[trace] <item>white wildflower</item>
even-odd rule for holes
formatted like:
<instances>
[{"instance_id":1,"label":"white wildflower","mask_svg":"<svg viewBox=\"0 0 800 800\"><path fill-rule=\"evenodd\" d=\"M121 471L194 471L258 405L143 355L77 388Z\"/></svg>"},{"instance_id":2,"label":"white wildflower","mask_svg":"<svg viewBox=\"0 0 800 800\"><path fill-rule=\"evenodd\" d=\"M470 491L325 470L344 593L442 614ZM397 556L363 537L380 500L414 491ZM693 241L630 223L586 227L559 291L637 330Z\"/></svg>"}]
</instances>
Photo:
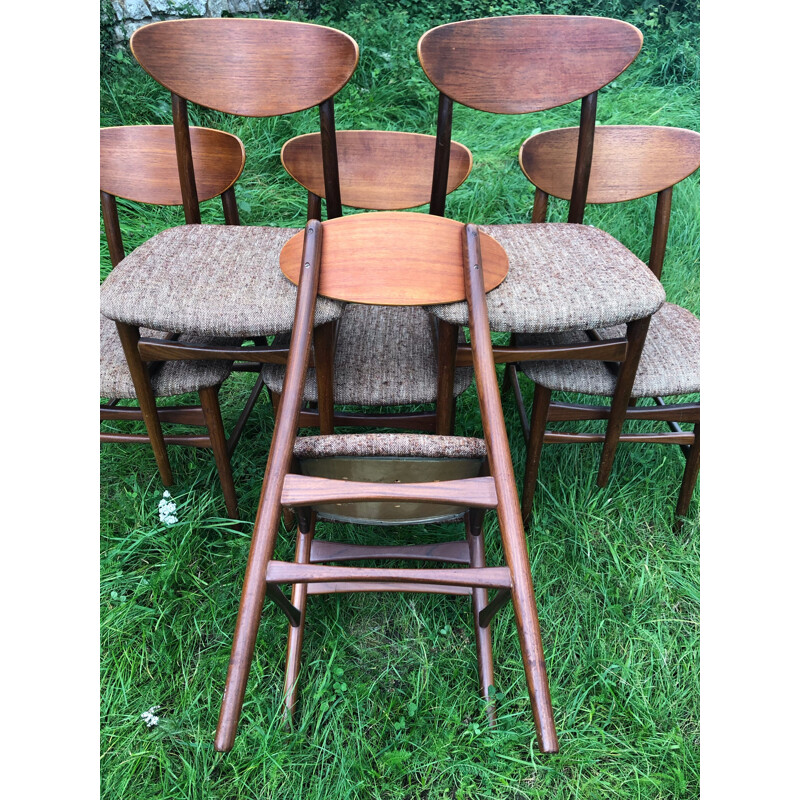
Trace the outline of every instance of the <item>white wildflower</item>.
<instances>
[{"instance_id":1,"label":"white wildflower","mask_svg":"<svg viewBox=\"0 0 800 800\"><path fill-rule=\"evenodd\" d=\"M177 508L175 502L172 500L169 492L165 491L162 498L159 502L158 507L160 521L167 525L171 525L177 523L178 519L176 513Z\"/></svg>"},{"instance_id":2,"label":"white wildflower","mask_svg":"<svg viewBox=\"0 0 800 800\"><path fill-rule=\"evenodd\" d=\"M141 714L141 718L145 720L148 728L158 725L159 721L159 717L153 713L157 711L162 707L158 706L154 706L147 711Z\"/></svg>"}]
</instances>

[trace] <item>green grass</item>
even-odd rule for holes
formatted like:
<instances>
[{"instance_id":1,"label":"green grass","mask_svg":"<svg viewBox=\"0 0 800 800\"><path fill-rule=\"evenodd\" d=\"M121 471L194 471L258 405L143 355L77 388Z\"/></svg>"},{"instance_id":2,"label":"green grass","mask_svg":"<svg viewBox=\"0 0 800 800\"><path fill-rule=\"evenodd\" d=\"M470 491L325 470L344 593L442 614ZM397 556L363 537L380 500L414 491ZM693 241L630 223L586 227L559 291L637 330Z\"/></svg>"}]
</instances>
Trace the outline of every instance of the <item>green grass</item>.
<instances>
[{"instance_id":1,"label":"green grass","mask_svg":"<svg viewBox=\"0 0 800 800\"><path fill-rule=\"evenodd\" d=\"M108 445L101 454L101 774L103 798L528 798L683 798L699 794L698 602L699 530L697 499L679 537L670 526L684 460L676 447L621 445L608 489L595 487L599 446L548 445L544 451L529 543L561 753L543 757L537 749L511 608L503 610L492 625L500 724L488 730L478 695L470 604L462 598L394 594L310 598L298 723L292 734L279 728L286 622L270 604L265 609L235 750L216 755L212 745L249 543L273 426L273 413L264 399L255 409L232 463L246 530L239 533L226 518L211 453L171 448L179 522L169 528L159 523L157 505L163 491L150 449ZM360 41L362 56L357 73L337 98L337 125L433 132L436 97L417 64L414 45L427 22L392 13L368 19L361 13L336 24ZM474 151L474 173L452 197L447 212L457 219L481 222L527 221L534 195L515 162L519 145L534 130L577 124L578 108L574 106L534 115L499 117L456 107L453 136ZM304 195L279 166L282 141L318 126L313 112L275 120L240 120L193 108L193 121L234 131L245 143L249 159L238 188L243 224L301 225L306 211ZM698 84L665 81L647 49L631 68L600 94L598 121L698 127ZM664 280L668 299L699 311L699 178L693 175L676 189ZM132 64L121 63L101 82L102 125L170 122L167 94ZM647 256L654 203L647 199L621 206L591 207L586 220L614 234L642 258ZM376 530L321 523L319 535L365 542L433 540L458 532L457 526ZM120 216L128 249L181 220L180 212L121 203ZM222 390L223 417L230 427L252 384L252 375L235 374ZM481 434L474 385L458 402L457 434ZM505 405L514 464L521 478L525 445L510 402ZM496 518L489 513L486 530L488 563L502 563ZM276 556L291 559L294 535L281 531ZM223 221L219 203L203 204L204 221ZM140 714L158 705L159 725L148 729ZM105 241L101 240L101 275L110 269ZM564 219L560 204L554 204L550 219ZM530 404L533 386L524 381L523 393Z\"/></svg>"}]
</instances>

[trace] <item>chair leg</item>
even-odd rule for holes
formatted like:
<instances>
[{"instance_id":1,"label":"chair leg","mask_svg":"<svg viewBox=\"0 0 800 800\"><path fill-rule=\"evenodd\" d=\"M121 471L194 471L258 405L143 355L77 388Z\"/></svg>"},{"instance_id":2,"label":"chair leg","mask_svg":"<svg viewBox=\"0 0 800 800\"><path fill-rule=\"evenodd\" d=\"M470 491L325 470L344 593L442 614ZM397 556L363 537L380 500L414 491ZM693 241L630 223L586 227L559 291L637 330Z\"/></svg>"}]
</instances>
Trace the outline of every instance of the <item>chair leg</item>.
<instances>
[{"instance_id":1,"label":"chair leg","mask_svg":"<svg viewBox=\"0 0 800 800\"><path fill-rule=\"evenodd\" d=\"M138 352L139 328L116 321L116 325L136 393L137 399L148 434L162 482L166 486L171 486L174 481L168 457L162 429L159 421L155 399L147 370Z\"/></svg>"},{"instance_id":2,"label":"chair leg","mask_svg":"<svg viewBox=\"0 0 800 800\"><path fill-rule=\"evenodd\" d=\"M523 482L523 488L521 506L523 521L525 525L529 524L537 481L542 449L546 430L549 407L552 391L540 384L536 384L531 414L530 433L527 447L526 464Z\"/></svg>"},{"instance_id":3,"label":"chair leg","mask_svg":"<svg viewBox=\"0 0 800 800\"><path fill-rule=\"evenodd\" d=\"M247 422L251 414L255 404L262 391L265 386L261 373L259 373L246 403L236 423L227 443L227 451L229 456L232 455L240 439L243 429Z\"/></svg>"},{"instance_id":4,"label":"chair leg","mask_svg":"<svg viewBox=\"0 0 800 800\"><path fill-rule=\"evenodd\" d=\"M292 591L291 602L300 612L300 622L298 626L289 625L285 676L283 722L286 727L290 727L293 721L297 698L302 646L305 622L305 614L308 583L294 583ZM310 564L310 552L315 526L315 515L308 509L297 509L298 530L296 540L295 563Z\"/></svg>"},{"instance_id":5,"label":"chair leg","mask_svg":"<svg viewBox=\"0 0 800 800\"><path fill-rule=\"evenodd\" d=\"M700 425L699 421L695 423L694 432L695 439L689 450L684 471L677 504L675 526L676 532L680 530L683 524L682 519L687 514L698 476L700 464Z\"/></svg>"},{"instance_id":6,"label":"chair leg","mask_svg":"<svg viewBox=\"0 0 800 800\"><path fill-rule=\"evenodd\" d=\"M313 329L315 369L318 397L318 414L320 431L320 435L329 435L334 433L334 373L335 339L337 320Z\"/></svg>"},{"instance_id":7,"label":"chair leg","mask_svg":"<svg viewBox=\"0 0 800 800\"><path fill-rule=\"evenodd\" d=\"M544 753L558 753L558 745L546 671L544 653L530 567L521 516L517 506L502 509L498 506L502 541L506 559L511 575L512 588L511 593L526 678L540 749Z\"/></svg>"},{"instance_id":8,"label":"chair leg","mask_svg":"<svg viewBox=\"0 0 800 800\"><path fill-rule=\"evenodd\" d=\"M479 681L481 696L486 703L487 715L490 727L496 725L496 708L494 699L490 693L490 687L494 685L494 679L491 634L491 626L482 627L479 622L479 615L488 603L488 591L484 588L475 587L472 592L474 625L475 631ZM470 561L470 568L486 567L483 529L483 512L477 509L470 509L465 515Z\"/></svg>"},{"instance_id":9,"label":"chair leg","mask_svg":"<svg viewBox=\"0 0 800 800\"><path fill-rule=\"evenodd\" d=\"M206 426L207 426L228 515L232 519L239 519L238 506L225 433L220 411L218 395L219 386L200 388L199 395Z\"/></svg>"},{"instance_id":10,"label":"chair leg","mask_svg":"<svg viewBox=\"0 0 800 800\"><path fill-rule=\"evenodd\" d=\"M650 322L650 317L628 323L627 328L628 347L625 360L620 366L609 415L597 479L597 486L605 487L609 480L617 447L622 430L639 361Z\"/></svg>"}]
</instances>

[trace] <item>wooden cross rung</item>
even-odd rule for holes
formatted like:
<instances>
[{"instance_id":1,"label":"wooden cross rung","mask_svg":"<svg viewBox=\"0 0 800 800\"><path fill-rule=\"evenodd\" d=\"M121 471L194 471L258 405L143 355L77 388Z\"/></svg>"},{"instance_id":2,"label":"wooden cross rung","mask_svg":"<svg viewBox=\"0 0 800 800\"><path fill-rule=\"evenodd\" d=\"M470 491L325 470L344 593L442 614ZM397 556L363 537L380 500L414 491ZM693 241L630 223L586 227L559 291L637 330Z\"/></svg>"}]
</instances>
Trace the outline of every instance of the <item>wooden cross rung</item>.
<instances>
[{"instance_id":1,"label":"wooden cross rung","mask_svg":"<svg viewBox=\"0 0 800 800\"><path fill-rule=\"evenodd\" d=\"M346 581L309 584L307 594L314 595L360 592L398 592L427 593L453 595L463 595L468 596L472 594L472 589L468 587L438 584Z\"/></svg>"},{"instance_id":2,"label":"wooden cross rung","mask_svg":"<svg viewBox=\"0 0 800 800\"><path fill-rule=\"evenodd\" d=\"M369 546L332 542L314 539L311 544L310 563L318 563L332 561L346 561L364 559L398 559L438 561L448 563L469 564L469 548L466 540L417 545Z\"/></svg>"},{"instance_id":3,"label":"wooden cross rung","mask_svg":"<svg viewBox=\"0 0 800 800\"><path fill-rule=\"evenodd\" d=\"M280 503L287 506L309 506L321 503L375 501L395 501L424 502L459 505L467 507L494 508L498 504L494 479L490 477L481 477L456 480L421 483L376 483L329 479L295 474L286 474Z\"/></svg>"},{"instance_id":4,"label":"wooden cross rung","mask_svg":"<svg viewBox=\"0 0 800 800\"><path fill-rule=\"evenodd\" d=\"M511 589L510 571L508 567L493 567L450 569L422 569L346 567L291 563L293 562L269 561L266 574L266 580L268 584L285 583L302 583L383 582L453 586Z\"/></svg>"}]
</instances>

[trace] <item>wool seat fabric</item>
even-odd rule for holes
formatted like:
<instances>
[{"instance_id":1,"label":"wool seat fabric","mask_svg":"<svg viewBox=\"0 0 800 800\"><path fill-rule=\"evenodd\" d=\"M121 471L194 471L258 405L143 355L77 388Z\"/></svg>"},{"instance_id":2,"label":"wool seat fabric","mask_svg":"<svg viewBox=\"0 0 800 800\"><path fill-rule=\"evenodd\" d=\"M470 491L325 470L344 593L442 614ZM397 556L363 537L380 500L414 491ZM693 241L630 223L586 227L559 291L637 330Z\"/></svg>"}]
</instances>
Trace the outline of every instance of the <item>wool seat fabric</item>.
<instances>
[{"instance_id":1,"label":"wool seat fabric","mask_svg":"<svg viewBox=\"0 0 800 800\"><path fill-rule=\"evenodd\" d=\"M231 362L214 360L204 361L166 361L150 380L155 397L167 397L196 391L222 383L231 372ZM119 399L136 399L136 393L118 333L114 322L101 315L100 320L100 397ZM142 337L164 338L165 332L148 329L141 329ZM194 338L181 336L178 341L190 341L209 344L208 340L201 342Z\"/></svg>"},{"instance_id":2,"label":"wool seat fabric","mask_svg":"<svg viewBox=\"0 0 800 800\"><path fill-rule=\"evenodd\" d=\"M339 457L460 458L483 458L487 454L484 440L478 438L406 433L373 433L371 434L349 434L300 437L296 439L293 452L298 459L309 459Z\"/></svg>"},{"instance_id":3,"label":"wool seat fabric","mask_svg":"<svg viewBox=\"0 0 800 800\"><path fill-rule=\"evenodd\" d=\"M435 402L437 393L437 361L433 327L434 321L424 308L416 307L397 307L348 304L339 321L334 367L334 403L376 406L397 405ZM264 383L273 391L282 392L285 369L282 365L266 364L261 372ZM472 379L472 368L456 368L454 396L458 396L467 389ZM318 399L315 370L309 368L304 387L304 401L314 402ZM282 336L278 343L288 345L288 336ZM459 340L466 341L462 332Z\"/></svg>"},{"instance_id":4,"label":"wool seat fabric","mask_svg":"<svg viewBox=\"0 0 800 800\"><path fill-rule=\"evenodd\" d=\"M632 397L637 398L688 394L700 391L700 322L695 315L679 306L666 303L652 317L632 390ZM612 396L617 379L602 361L550 361L526 362L521 365L523 373L536 383L552 390L606 396ZM554 335L526 335L518 337L518 344L570 344L589 341L589 336L581 331ZM625 336L625 325L598 330L603 340Z\"/></svg>"},{"instance_id":5,"label":"wool seat fabric","mask_svg":"<svg viewBox=\"0 0 800 800\"><path fill-rule=\"evenodd\" d=\"M506 280L486 295L490 328L497 332L542 333L603 328L646 317L654 313L666 299L663 287L646 265L609 234L590 226L567 223L540 223L479 226L481 230L498 241L506 251L509 259L509 271ZM467 303L430 306L430 311L441 320L460 325L468 325Z\"/></svg>"},{"instance_id":6,"label":"wool seat fabric","mask_svg":"<svg viewBox=\"0 0 800 800\"><path fill-rule=\"evenodd\" d=\"M297 289L280 271L279 257L282 246L301 229L202 224L184 225L161 232L134 250L116 266L100 288L101 312L110 319L154 329L195 335L244 338L274 334L291 330L294 318ZM315 325L337 319L343 309L340 302L320 297L316 306Z\"/></svg>"}]
</instances>

